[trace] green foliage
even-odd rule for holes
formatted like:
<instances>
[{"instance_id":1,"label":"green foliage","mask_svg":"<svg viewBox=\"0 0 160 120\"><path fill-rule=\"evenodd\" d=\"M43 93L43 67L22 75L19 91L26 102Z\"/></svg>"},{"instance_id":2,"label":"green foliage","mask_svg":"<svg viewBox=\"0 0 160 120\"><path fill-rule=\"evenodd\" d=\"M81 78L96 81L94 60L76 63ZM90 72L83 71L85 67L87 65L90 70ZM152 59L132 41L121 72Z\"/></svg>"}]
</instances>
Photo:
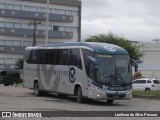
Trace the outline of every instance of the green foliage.
<instances>
[{"instance_id":1,"label":"green foliage","mask_svg":"<svg viewBox=\"0 0 160 120\"><path fill-rule=\"evenodd\" d=\"M146 98L156 98L160 99L160 91L150 91L146 92L144 91L132 91L132 93L133 97Z\"/></svg>"},{"instance_id":2,"label":"green foliage","mask_svg":"<svg viewBox=\"0 0 160 120\"><path fill-rule=\"evenodd\" d=\"M138 47L134 44L132 43L134 42L128 41L130 40L123 38L125 37L120 37L110 32L107 34L101 34L93 36L91 36L84 41L89 42L97 42L108 43L117 45L125 49L129 54L131 58L136 60L140 60L140 58L142 55L142 53L140 51L139 47Z\"/></svg>"},{"instance_id":3,"label":"green foliage","mask_svg":"<svg viewBox=\"0 0 160 120\"><path fill-rule=\"evenodd\" d=\"M16 68L19 69L23 69L23 59L18 59L16 62Z\"/></svg>"}]
</instances>

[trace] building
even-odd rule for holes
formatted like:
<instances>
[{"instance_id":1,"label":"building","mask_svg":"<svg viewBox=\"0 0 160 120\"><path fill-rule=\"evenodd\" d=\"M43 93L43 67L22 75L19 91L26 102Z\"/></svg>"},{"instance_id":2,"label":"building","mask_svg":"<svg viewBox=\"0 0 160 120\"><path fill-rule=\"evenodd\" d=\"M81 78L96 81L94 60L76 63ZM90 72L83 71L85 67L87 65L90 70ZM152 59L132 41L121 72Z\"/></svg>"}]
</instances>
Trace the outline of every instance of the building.
<instances>
[{"instance_id":1,"label":"building","mask_svg":"<svg viewBox=\"0 0 160 120\"><path fill-rule=\"evenodd\" d=\"M143 54L143 56L141 60L143 62L139 63L139 69L144 77L153 77L157 78L156 77L160 79L160 44L159 42L153 43L155 42L145 42L138 44L141 45L141 49Z\"/></svg>"},{"instance_id":2,"label":"building","mask_svg":"<svg viewBox=\"0 0 160 120\"><path fill-rule=\"evenodd\" d=\"M39 45L44 45L45 43L46 24L47 8L47 0L0 0L0 69L14 69L15 67L15 63L19 58L23 58L23 56L24 50L26 46L30 46L34 44ZM72 42L79 41L81 40L80 35L81 37L81 1L75 0L48 0L50 1L49 8L49 15L48 38L48 44L51 44L57 42Z\"/></svg>"}]
</instances>

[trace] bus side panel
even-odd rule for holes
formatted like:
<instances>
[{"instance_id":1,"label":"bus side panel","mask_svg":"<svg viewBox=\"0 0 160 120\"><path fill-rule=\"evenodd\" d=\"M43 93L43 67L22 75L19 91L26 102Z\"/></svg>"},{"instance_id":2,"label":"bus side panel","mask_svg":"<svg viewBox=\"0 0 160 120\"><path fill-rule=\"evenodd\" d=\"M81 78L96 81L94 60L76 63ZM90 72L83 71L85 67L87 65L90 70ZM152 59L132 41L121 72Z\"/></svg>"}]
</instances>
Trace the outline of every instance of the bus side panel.
<instances>
[{"instance_id":1,"label":"bus side panel","mask_svg":"<svg viewBox=\"0 0 160 120\"><path fill-rule=\"evenodd\" d=\"M87 83L87 79L85 79L85 75L86 76L84 71L78 68L73 66L63 65L37 65L37 72L35 74L37 75L33 78L37 78L39 81L41 91L42 90L53 92L57 92L66 94L70 94L74 95L74 89L76 84L78 84L82 87L83 95L83 96L87 96L87 94L88 92L86 87Z\"/></svg>"},{"instance_id":2,"label":"bus side panel","mask_svg":"<svg viewBox=\"0 0 160 120\"><path fill-rule=\"evenodd\" d=\"M87 96L87 91L85 86L86 86L87 81L84 76L86 76L82 73L84 73L83 70L82 70L78 68L73 66L68 66L66 69L63 65L63 67L59 67L59 69L63 70L68 71L68 75L62 76L60 76L60 80L58 90L58 92L67 94L71 94L74 95L74 89L76 84L80 85L82 87L83 95L83 96Z\"/></svg>"},{"instance_id":3,"label":"bus side panel","mask_svg":"<svg viewBox=\"0 0 160 120\"><path fill-rule=\"evenodd\" d=\"M59 87L62 81L62 76L65 75L66 75L65 69L64 66L62 70L60 67L59 67L55 65L38 65L37 70L37 77L38 77L41 88L41 90L43 90L53 92L58 92Z\"/></svg>"}]
</instances>

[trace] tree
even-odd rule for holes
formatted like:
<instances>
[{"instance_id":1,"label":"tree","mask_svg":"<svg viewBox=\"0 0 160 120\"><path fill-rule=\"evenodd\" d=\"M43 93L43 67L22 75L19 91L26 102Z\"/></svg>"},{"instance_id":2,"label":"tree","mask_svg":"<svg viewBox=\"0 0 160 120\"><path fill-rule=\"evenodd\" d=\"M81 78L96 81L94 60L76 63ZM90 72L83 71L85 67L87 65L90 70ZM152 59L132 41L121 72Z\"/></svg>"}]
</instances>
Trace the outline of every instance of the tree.
<instances>
[{"instance_id":1,"label":"tree","mask_svg":"<svg viewBox=\"0 0 160 120\"><path fill-rule=\"evenodd\" d=\"M23 69L23 59L18 59L16 62L16 68L19 69Z\"/></svg>"},{"instance_id":2,"label":"tree","mask_svg":"<svg viewBox=\"0 0 160 120\"><path fill-rule=\"evenodd\" d=\"M89 42L97 42L108 43L117 45L125 49L129 54L131 58L136 60L140 60L140 57L142 57L142 53L140 52L140 48L138 47L132 42L127 39L126 40L123 36L121 37L120 37L110 32L107 34L102 34L91 36L84 41Z\"/></svg>"}]
</instances>

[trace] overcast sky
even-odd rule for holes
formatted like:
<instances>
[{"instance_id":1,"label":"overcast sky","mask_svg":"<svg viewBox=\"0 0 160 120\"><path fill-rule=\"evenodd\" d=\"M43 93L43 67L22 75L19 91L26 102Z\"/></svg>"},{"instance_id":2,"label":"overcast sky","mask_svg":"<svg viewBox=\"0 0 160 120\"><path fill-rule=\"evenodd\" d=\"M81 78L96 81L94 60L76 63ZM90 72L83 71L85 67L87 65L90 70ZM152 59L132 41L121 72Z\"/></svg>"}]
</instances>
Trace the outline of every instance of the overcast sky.
<instances>
[{"instance_id":1,"label":"overcast sky","mask_svg":"<svg viewBox=\"0 0 160 120\"><path fill-rule=\"evenodd\" d=\"M132 40L142 41L146 41L154 39L160 39L160 0L82 0L82 40L92 35L111 32L129 39Z\"/></svg>"}]
</instances>

